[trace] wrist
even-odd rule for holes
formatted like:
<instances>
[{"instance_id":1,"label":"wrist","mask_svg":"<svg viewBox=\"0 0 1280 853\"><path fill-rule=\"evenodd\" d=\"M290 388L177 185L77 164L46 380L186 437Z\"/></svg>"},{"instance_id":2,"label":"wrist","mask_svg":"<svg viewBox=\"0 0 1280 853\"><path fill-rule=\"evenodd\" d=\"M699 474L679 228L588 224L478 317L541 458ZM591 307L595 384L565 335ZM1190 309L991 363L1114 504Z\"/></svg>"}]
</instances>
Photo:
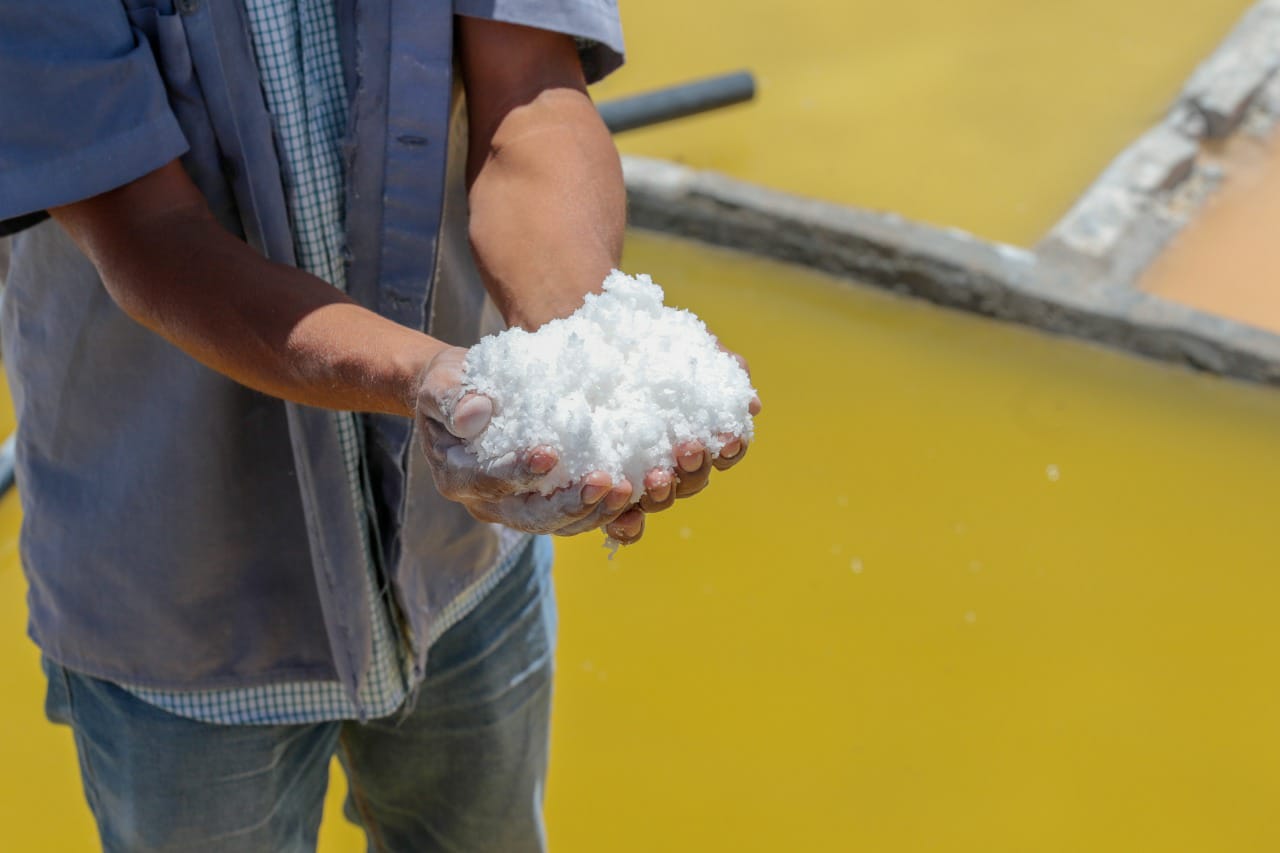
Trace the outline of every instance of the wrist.
<instances>
[{"instance_id":1,"label":"wrist","mask_svg":"<svg viewBox=\"0 0 1280 853\"><path fill-rule=\"evenodd\" d=\"M399 408L397 413L412 418L418 413L423 390L430 367L440 353L452 348L442 342L428 337L417 346L405 348L394 357L393 379L391 393Z\"/></svg>"}]
</instances>

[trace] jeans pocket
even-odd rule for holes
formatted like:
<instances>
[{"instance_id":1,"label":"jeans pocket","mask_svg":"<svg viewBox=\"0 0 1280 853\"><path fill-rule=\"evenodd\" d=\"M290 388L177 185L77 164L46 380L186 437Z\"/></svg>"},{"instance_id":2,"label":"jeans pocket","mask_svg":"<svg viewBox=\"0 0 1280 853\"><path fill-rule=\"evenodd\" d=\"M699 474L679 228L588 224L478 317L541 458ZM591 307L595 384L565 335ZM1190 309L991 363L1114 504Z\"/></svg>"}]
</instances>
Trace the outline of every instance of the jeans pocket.
<instances>
[{"instance_id":1,"label":"jeans pocket","mask_svg":"<svg viewBox=\"0 0 1280 853\"><path fill-rule=\"evenodd\" d=\"M508 573L468 616L440 637L428 655L427 675L419 693L418 703L439 712L471 713L476 721L501 718L550 686L554 640L554 605L548 600L552 593L548 580L550 548L544 537L530 544Z\"/></svg>"},{"instance_id":2,"label":"jeans pocket","mask_svg":"<svg viewBox=\"0 0 1280 853\"><path fill-rule=\"evenodd\" d=\"M47 688L45 702L45 715L50 722L57 724L71 726L73 720L68 686L65 672L61 666L51 661L47 657L41 656L41 664L47 680Z\"/></svg>"}]
</instances>

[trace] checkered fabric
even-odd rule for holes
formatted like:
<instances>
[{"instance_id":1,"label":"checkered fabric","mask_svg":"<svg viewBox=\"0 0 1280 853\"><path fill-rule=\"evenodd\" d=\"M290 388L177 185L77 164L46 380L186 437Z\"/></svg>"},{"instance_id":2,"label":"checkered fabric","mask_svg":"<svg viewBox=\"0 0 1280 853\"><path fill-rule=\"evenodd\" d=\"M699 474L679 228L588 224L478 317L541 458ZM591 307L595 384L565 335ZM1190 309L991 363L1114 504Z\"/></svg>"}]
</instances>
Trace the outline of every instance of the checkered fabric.
<instances>
[{"instance_id":1,"label":"checkered fabric","mask_svg":"<svg viewBox=\"0 0 1280 853\"><path fill-rule=\"evenodd\" d=\"M345 291L342 154L341 145L347 119L347 101L332 0L245 0L254 48L267 104L275 123L298 266ZM375 564L367 519L370 502L363 457L363 433L353 412L336 412L335 416L356 507L361 508L361 529L365 531L367 591L373 628L370 670L359 691L359 707L352 703L338 681L288 682L249 688L201 691L156 690L133 685L121 685L145 701L182 716L219 724L287 724L390 715L402 704L412 688L410 648L399 629L392 597ZM441 630L454 622L507 572L528 539L519 535L502 537L498 564L446 610L437 622Z\"/></svg>"}]
</instances>

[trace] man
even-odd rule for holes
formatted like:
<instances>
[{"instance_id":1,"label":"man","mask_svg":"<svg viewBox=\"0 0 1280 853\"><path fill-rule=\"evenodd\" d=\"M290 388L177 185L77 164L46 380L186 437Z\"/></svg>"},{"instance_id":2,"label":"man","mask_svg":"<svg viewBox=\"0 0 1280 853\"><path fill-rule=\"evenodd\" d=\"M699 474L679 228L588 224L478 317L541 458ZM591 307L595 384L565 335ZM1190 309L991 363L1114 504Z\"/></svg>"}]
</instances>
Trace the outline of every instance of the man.
<instances>
[{"instance_id":1,"label":"man","mask_svg":"<svg viewBox=\"0 0 1280 853\"><path fill-rule=\"evenodd\" d=\"M347 814L366 828L371 850L530 850L544 847L541 817L554 619L545 535L604 529L625 543L641 536L645 516L703 488L711 470L742 458L741 440L714 459L697 443L681 447L673 470L650 472L639 506L631 506L632 486L599 472L549 498L532 489L556 461L553 450L532 447L504 479L480 474L458 444L484 430L493 404L459 388L463 348L498 320L531 328L573 311L619 261L625 206L618 157L584 87L622 62L619 27L611 0L56 0L40 4L0 0L0 220L50 211L53 217L14 236L3 323L4 354L19 417L18 462L32 635L47 659L49 717L74 729L86 793L106 850L313 850L330 756L337 752L352 782Z\"/></svg>"}]
</instances>

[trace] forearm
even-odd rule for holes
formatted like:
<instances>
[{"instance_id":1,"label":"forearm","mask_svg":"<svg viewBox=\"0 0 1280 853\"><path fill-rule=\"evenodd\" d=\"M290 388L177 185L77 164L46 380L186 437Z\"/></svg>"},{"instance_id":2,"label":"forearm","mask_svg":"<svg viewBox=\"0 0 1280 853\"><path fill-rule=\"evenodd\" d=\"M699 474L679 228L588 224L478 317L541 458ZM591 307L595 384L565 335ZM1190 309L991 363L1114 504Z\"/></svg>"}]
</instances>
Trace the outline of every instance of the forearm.
<instances>
[{"instance_id":1,"label":"forearm","mask_svg":"<svg viewBox=\"0 0 1280 853\"><path fill-rule=\"evenodd\" d=\"M572 40L562 36L516 31L516 35L542 40L540 62L513 85L509 80L485 81L492 89L506 88L506 97L483 99L473 93L472 83L501 73L468 61L464 50L464 72L467 76L471 124L471 144L468 168L470 183L470 234L473 251L487 286L508 323L531 329L578 309L586 293L597 291L608 272L619 265L625 224L625 194L619 158L610 135L586 91ZM463 49L469 41L463 28ZM478 48L469 55L486 55Z\"/></svg>"},{"instance_id":2,"label":"forearm","mask_svg":"<svg viewBox=\"0 0 1280 853\"><path fill-rule=\"evenodd\" d=\"M410 415L419 373L444 344L357 306L327 283L297 269L268 261L217 225L198 197L180 195L174 204L157 205L145 216L136 212L155 195L155 186L116 191L124 197L94 199L53 212L97 267L111 296L130 316L204 364L249 387L287 400L328 408ZM147 181L182 180L171 174L141 179Z\"/></svg>"}]
</instances>

